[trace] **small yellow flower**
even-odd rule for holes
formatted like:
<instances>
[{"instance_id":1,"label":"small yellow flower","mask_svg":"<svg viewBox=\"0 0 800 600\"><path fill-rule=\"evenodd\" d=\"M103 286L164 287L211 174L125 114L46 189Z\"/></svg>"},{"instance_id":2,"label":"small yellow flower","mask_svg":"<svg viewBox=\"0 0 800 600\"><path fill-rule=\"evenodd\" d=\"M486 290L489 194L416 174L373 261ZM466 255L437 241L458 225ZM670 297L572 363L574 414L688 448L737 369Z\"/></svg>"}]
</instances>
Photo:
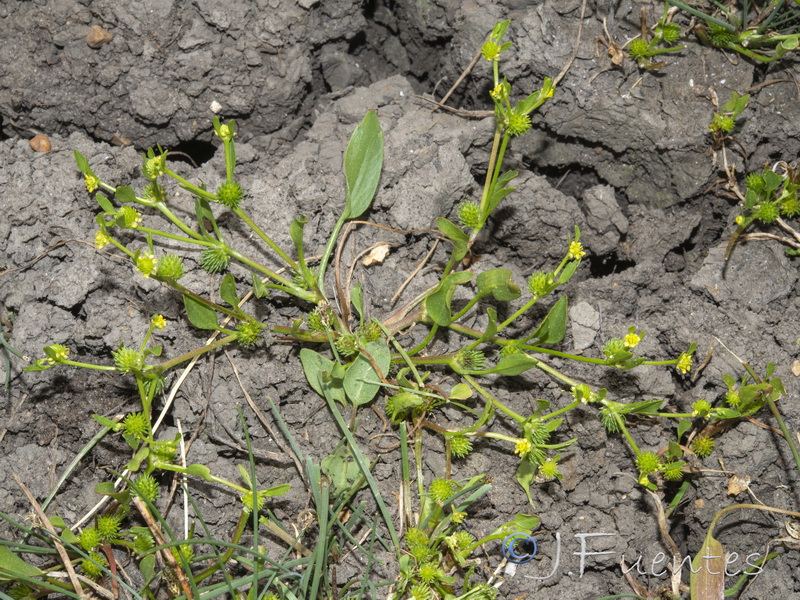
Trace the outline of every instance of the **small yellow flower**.
<instances>
[{"instance_id":1,"label":"small yellow flower","mask_svg":"<svg viewBox=\"0 0 800 600\"><path fill-rule=\"evenodd\" d=\"M744 217L740 215L735 218L735 223L739 226L741 226L744 222Z\"/></svg>"},{"instance_id":2,"label":"small yellow flower","mask_svg":"<svg viewBox=\"0 0 800 600\"><path fill-rule=\"evenodd\" d=\"M488 40L490 41L485 42L482 48L482 55L485 60L491 61L498 60L502 50L500 46L492 40Z\"/></svg>"},{"instance_id":3,"label":"small yellow flower","mask_svg":"<svg viewBox=\"0 0 800 600\"><path fill-rule=\"evenodd\" d=\"M101 249L110 243L111 241L110 237L102 231L97 231L94 238L94 243L97 249Z\"/></svg>"},{"instance_id":4,"label":"small yellow flower","mask_svg":"<svg viewBox=\"0 0 800 600\"><path fill-rule=\"evenodd\" d=\"M691 355L685 354L687 353L682 353L680 356L676 365L676 369L682 374L687 374L691 370L693 363Z\"/></svg>"},{"instance_id":5,"label":"small yellow flower","mask_svg":"<svg viewBox=\"0 0 800 600\"><path fill-rule=\"evenodd\" d=\"M451 517L453 523L458 524L463 523L467 516L467 512L460 512L453 510Z\"/></svg>"},{"instance_id":6,"label":"small yellow flower","mask_svg":"<svg viewBox=\"0 0 800 600\"><path fill-rule=\"evenodd\" d=\"M157 314L152 317L151 323L155 328L160 330L165 328L167 323L165 318L163 315Z\"/></svg>"},{"instance_id":7,"label":"small yellow flower","mask_svg":"<svg viewBox=\"0 0 800 600\"><path fill-rule=\"evenodd\" d=\"M578 260L587 254L586 253L581 243L577 241L570 242L568 253L568 258L572 260Z\"/></svg>"},{"instance_id":8,"label":"small yellow flower","mask_svg":"<svg viewBox=\"0 0 800 600\"><path fill-rule=\"evenodd\" d=\"M496 100L501 100L503 96L503 89L504 87L502 83L499 83L498 85L494 87L492 91L490 93L491 97Z\"/></svg>"},{"instance_id":9,"label":"small yellow flower","mask_svg":"<svg viewBox=\"0 0 800 600\"><path fill-rule=\"evenodd\" d=\"M96 176L89 174L85 174L85 185L88 192L91 193L98 189L100 181Z\"/></svg>"},{"instance_id":10,"label":"small yellow flower","mask_svg":"<svg viewBox=\"0 0 800 600\"><path fill-rule=\"evenodd\" d=\"M641 337L634 333L629 333L623 338L624 344L627 348L632 348L638 345L641 341Z\"/></svg>"},{"instance_id":11,"label":"small yellow flower","mask_svg":"<svg viewBox=\"0 0 800 600\"><path fill-rule=\"evenodd\" d=\"M514 452L522 457L526 456L533 448L532 444L529 440L525 439L519 439L516 443Z\"/></svg>"},{"instance_id":12,"label":"small yellow flower","mask_svg":"<svg viewBox=\"0 0 800 600\"><path fill-rule=\"evenodd\" d=\"M137 269L141 272L144 277L149 277L157 271L158 260L151 252L145 252L140 254L136 262Z\"/></svg>"}]
</instances>

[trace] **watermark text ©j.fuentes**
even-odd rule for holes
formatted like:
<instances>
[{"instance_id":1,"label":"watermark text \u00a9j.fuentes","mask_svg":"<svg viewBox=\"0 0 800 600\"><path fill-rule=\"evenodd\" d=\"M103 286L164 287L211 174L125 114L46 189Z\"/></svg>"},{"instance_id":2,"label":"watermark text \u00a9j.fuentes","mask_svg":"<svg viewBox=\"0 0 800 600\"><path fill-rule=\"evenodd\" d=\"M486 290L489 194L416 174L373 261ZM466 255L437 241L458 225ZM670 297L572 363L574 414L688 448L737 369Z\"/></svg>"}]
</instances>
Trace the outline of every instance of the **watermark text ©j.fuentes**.
<instances>
[{"instance_id":1,"label":"watermark text \u00a9j.fuentes","mask_svg":"<svg viewBox=\"0 0 800 600\"><path fill-rule=\"evenodd\" d=\"M696 567L692 565L692 557L688 556L679 562L662 552L658 553L648 561L642 554L632 557L620 556L624 574L635 570L638 574L658 577L667 576L672 572L686 568L695 573L705 569L709 574L716 575L724 571L724 576L757 575L763 571L762 567L756 564L761 555L757 553L752 553L741 559L739 554L734 551L723 556L712 555L708 549ZM540 575L525 574L524 577L537 580L544 580L554 577L560 567L562 550L561 534L555 531L554 536L555 549L551 551L551 544L537 535L538 541L533 547L533 554L520 552L517 541L516 553L512 535L507 538L511 545L508 551L504 548L504 554L510 561L521 565L528 562L525 571L536 567L530 563L537 548L552 558L552 567L549 573ZM604 537L615 537L617 533L601 533L576 533L573 537L578 541L579 549L571 554L579 558L578 578L583 577L587 567L587 558L618 555L616 551L595 551L590 549L591 540ZM525 560L512 560L517 555ZM530 534L519 533L524 536L530 540ZM724 567L717 561L724 560Z\"/></svg>"}]
</instances>

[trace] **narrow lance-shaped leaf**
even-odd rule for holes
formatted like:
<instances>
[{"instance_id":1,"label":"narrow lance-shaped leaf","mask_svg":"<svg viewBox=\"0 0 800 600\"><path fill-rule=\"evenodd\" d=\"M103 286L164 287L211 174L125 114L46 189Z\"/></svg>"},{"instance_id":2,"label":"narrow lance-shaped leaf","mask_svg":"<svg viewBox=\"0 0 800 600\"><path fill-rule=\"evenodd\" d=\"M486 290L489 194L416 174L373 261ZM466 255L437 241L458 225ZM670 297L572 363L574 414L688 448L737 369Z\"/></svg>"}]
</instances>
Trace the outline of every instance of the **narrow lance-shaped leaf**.
<instances>
[{"instance_id":1,"label":"narrow lance-shaped leaf","mask_svg":"<svg viewBox=\"0 0 800 600\"><path fill-rule=\"evenodd\" d=\"M238 308L239 300L236 289L236 282L232 274L226 274L223 278L220 287L220 296L223 300L234 308Z\"/></svg>"},{"instance_id":2,"label":"narrow lance-shaped leaf","mask_svg":"<svg viewBox=\"0 0 800 600\"><path fill-rule=\"evenodd\" d=\"M713 537L710 530L702 547L692 561L690 582L691 600L723 600L725 591L725 554L721 543Z\"/></svg>"},{"instance_id":3,"label":"narrow lance-shaped leaf","mask_svg":"<svg viewBox=\"0 0 800 600\"><path fill-rule=\"evenodd\" d=\"M384 146L383 135L378 118L373 111L369 111L352 135L346 151L344 161L347 195L344 214L348 220L357 218L369 208L376 191L381 172Z\"/></svg>"}]
</instances>

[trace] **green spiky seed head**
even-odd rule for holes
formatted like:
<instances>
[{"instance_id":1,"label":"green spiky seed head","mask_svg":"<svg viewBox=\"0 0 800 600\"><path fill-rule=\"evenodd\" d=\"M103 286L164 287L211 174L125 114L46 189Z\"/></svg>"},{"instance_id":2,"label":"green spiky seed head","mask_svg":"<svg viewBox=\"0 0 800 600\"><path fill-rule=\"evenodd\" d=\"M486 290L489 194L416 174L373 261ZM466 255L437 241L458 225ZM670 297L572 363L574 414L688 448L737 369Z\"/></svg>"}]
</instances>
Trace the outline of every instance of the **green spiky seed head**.
<instances>
[{"instance_id":1,"label":"green spiky seed head","mask_svg":"<svg viewBox=\"0 0 800 600\"><path fill-rule=\"evenodd\" d=\"M705 418L709 415L712 408L711 404L707 400L699 399L692 404L692 416L695 417Z\"/></svg>"},{"instance_id":2,"label":"green spiky seed head","mask_svg":"<svg viewBox=\"0 0 800 600\"><path fill-rule=\"evenodd\" d=\"M413 554L420 548L427 548L430 541L428 535L420 529L416 528L408 528L405 534L405 541L409 551Z\"/></svg>"},{"instance_id":3,"label":"green spiky seed head","mask_svg":"<svg viewBox=\"0 0 800 600\"><path fill-rule=\"evenodd\" d=\"M683 463L679 462L671 462L663 465L661 469L664 479L668 481L680 481L683 477Z\"/></svg>"},{"instance_id":4,"label":"green spiky seed head","mask_svg":"<svg viewBox=\"0 0 800 600\"><path fill-rule=\"evenodd\" d=\"M418 573L418 578L424 583L431 584L442 578L446 577L444 571L438 563L434 562L427 562L419 566Z\"/></svg>"},{"instance_id":5,"label":"green spiky seed head","mask_svg":"<svg viewBox=\"0 0 800 600\"><path fill-rule=\"evenodd\" d=\"M725 394L725 398L728 405L734 408L738 407L741 403L741 399L739 393L736 389L731 389Z\"/></svg>"},{"instance_id":6,"label":"green spiky seed head","mask_svg":"<svg viewBox=\"0 0 800 600\"><path fill-rule=\"evenodd\" d=\"M518 343L513 342L506 345L502 346L500 353L500 358L523 352Z\"/></svg>"},{"instance_id":7,"label":"green spiky seed head","mask_svg":"<svg viewBox=\"0 0 800 600\"><path fill-rule=\"evenodd\" d=\"M97 552L89 552L89 559L84 559L81 563L81 567L86 577L94 581L98 579L103 575L107 568L108 564L104 556Z\"/></svg>"},{"instance_id":8,"label":"green spiky seed head","mask_svg":"<svg viewBox=\"0 0 800 600\"><path fill-rule=\"evenodd\" d=\"M458 352L455 359L457 364L462 368L469 371L480 370L485 366L485 356L483 352L476 350L463 350Z\"/></svg>"},{"instance_id":9,"label":"green spiky seed head","mask_svg":"<svg viewBox=\"0 0 800 600\"><path fill-rule=\"evenodd\" d=\"M382 333L380 326L377 322L371 321L363 324L358 331L358 336L361 344L365 344L381 339Z\"/></svg>"},{"instance_id":10,"label":"green spiky seed head","mask_svg":"<svg viewBox=\"0 0 800 600\"><path fill-rule=\"evenodd\" d=\"M175 553L175 558L180 561L180 556L187 564L191 562L194 557L194 550L192 544L182 544L173 549Z\"/></svg>"},{"instance_id":11,"label":"green spiky seed head","mask_svg":"<svg viewBox=\"0 0 800 600\"><path fill-rule=\"evenodd\" d=\"M735 127L735 122L734 118L728 115L723 115L719 113L714 113L712 122L709 126L709 130L716 132L731 133Z\"/></svg>"},{"instance_id":12,"label":"green spiky seed head","mask_svg":"<svg viewBox=\"0 0 800 600\"><path fill-rule=\"evenodd\" d=\"M504 121L504 124L509 134L513 136L518 136L523 134L531 128L531 118L526 114L522 114L512 111L507 116Z\"/></svg>"},{"instance_id":13,"label":"green spiky seed head","mask_svg":"<svg viewBox=\"0 0 800 600\"><path fill-rule=\"evenodd\" d=\"M120 519L112 515L107 515L98 518L97 523L97 531L101 540L105 541L109 541L116 538L119 533L120 523Z\"/></svg>"},{"instance_id":14,"label":"green spiky seed head","mask_svg":"<svg viewBox=\"0 0 800 600\"><path fill-rule=\"evenodd\" d=\"M138 351L127 347L121 346L116 350L112 352L112 356L117 369L123 373L129 373L141 370L142 364L142 358Z\"/></svg>"},{"instance_id":15,"label":"green spiky seed head","mask_svg":"<svg viewBox=\"0 0 800 600\"><path fill-rule=\"evenodd\" d=\"M606 358L611 358L621 353L629 351L625 343L625 340L620 338L612 338L607 341L602 350L602 351Z\"/></svg>"},{"instance_id":16,"label":"green spiky seed head","mask_svg":"<svg viewBox=\"0 0 800 600\"><path fill-rule=\"evenodd\" d=\"M763 192L766 188L766 183L763 175L759 173L753 172L746 176L745 183L748 189L757 192Z\"/></svg>"},{"instance_id":17,"label":"green spiky seed head","mask_svg":"<svg viewBox=\"0 0 800 600\"><path fill-rule=\"evenodd\" d=\"M451 438L450 441L451 452L454 457L459 458L465 458L472 450L472 442L467 436L459 435Z\"/></svg>"},{"instance_id":18,"label":"green spiky seed head","mask_svg":"<svg viewBox=\"0 0 800 600\"><path fill-rule=\"evenodd\" d=\"M237 341L241 347L249 348L255 344L260 338L262 330L265 328L265 324L258 322L243 322L238 325L236 331L238 335Z\"/></svg>"},{"instance_id":19,"label":"green spiky seed head","mask_svg":"<svg viewBox=\"0 0 800 600\"><path fill-rule=\"evenodd\" d=\"M252 489L241 495L240 499L243 505L243 509L248 515L252 512L254 501ZM268 497L268 493L264 490L258 492L255 499L256 508L260 512L263 508Z\"/></svg>"},{"instance_id":20,"label":"green spiky seed head","mask_svg":"<svg viewBox=\"0 0 800 600\"><path fill-rule=\"evenodd\" d=\"M309 328L313 331L325 331L326 329L325 323L320 313L315 310L314 312L308 314L306 319Z\"/></svg>"},{"instance_id":21,"label":"green spiky seed head","mask_svg":"<svg viewBox=\"0 0 800 600\"><path fill-rule=\"evenodd\" d=\"M335 345L338 352L345 357L351 357L358 353L358 341L356 335L352 334L342 334L335 341Z\"/></svg>"},{"instance_id":22,"label":"green spiky seed head","mask_svg":"<svg viewBox=\"0 0 800 600\"><path fill-rule=\"evenodd\" d=\"M605 406L598 411L598 415L601 423L608 433L618 433L620 430L620 426L616 415L612 410Z\"/></svg>"},{"instance_id":23,"label":"green spiky seed head","mask_svg":"<svg viewBox=\"0 0 800 600\"><path fill-rule=\"evenodd\" d=\"M129 435L141 438L149 433L149 423L147 417L141 412L127 414L123 422L123 430Z\"/></svg>"},{"instance_id":24,"label":"green spiky seed head","mask_svg":"<svg viewBox=\"0 0 800 600\"><path fill-rule=\"evenodd\" d=\"M772 223L779 217L780 211L776 202L764 202L755 213L756 218L766 224Z\"/></svg>"},{"instance_id":25,"label":"green spiky seed head","mask_svg":"<svg viewBox=\"0 0 800 600\"><path fill-rule=\"evenodd\" d=\"M709 39L712 45L718 47L724 47L734 40L734 33L719 25L713 23L709 23L708 30Z\"/></svg>"},{"instance_id":26,"label":"green spiky seed head","mask_svg":"<svg viewBox=\"0 0 800 600\"><path fill-rule=\"evenodd\" d=\"M481 213L479 205L471 200L461 203L458 209L458 219L462 226L466 228L478 228L481 224Z\"/></svg>"},{"instance_id":27,"label":"green spiky seed head","mask_svg":"<svg viewBox=\"0 0 800 600\"><path fill-rule=\"evenodd\" d=\"M790 218L797 217L800 213L800 200L795 196L789 196L782 200L780 204L780 211L783 216Z\"/></svg>"},{"instance_id":28,"label":"green spiky seed head","mask_svg":"<svg viewBox=\"0 0 800 600\"><path fill-rule=\"evenodd\" d=\"M675 44L681 38L681 29L679 25L675 23L665 23L665 24L657 28L657 30L661 35L664 42L669 45Z\"/></svg>"},{"instance_id":29,"label":"green spiky seed head","mask_svg":"<svg viewBox=\"0 0 800 600\"><path fill-rule=\"evenodd\" d=\"M637 61L647 57L650 51L649 45L647 41L641 38L638 38L631 41L628 47L628 53L630 57Z\"/></svg>"},{"instance_id":30,"label":"green spiky seed head","mask_svg":"<svg viewBox=\"0 0 800 600\"><path fill-rule=\"evenodd\" d=\"M136 480L136 484L140 497L152 503L155 502L158 497L160 489L159 484L151 474L143 474Z\"/></svg>"},{"instance_id":31,"label":"green spiky seed head","mask_svg":"<svg viewBox=\"0 0 800 600\"><path fill-rule=\"evenodd\" d=\"M433 600L433 591L428 584L424 583L416 583L411 586L409 593L410 600Z\"/></svg>"},{"instance_id":32,"label":"green spiky seed head","mask_svg":"<svg viewBox=\"0 0 800 600\"><path fill-rule=\"evenodd\" d=\"M463 550L471 546L475 542L475 538L472 534L467 531L463 530L459 530L452 535L453 544L458 550Z\"/></svg>"},{"instance_id":33,"label":"green spiky seed head","mask_svg":"<svg viewBox=\"0 0 800 600\"><path fill-rule=\"evenodd\" d=\"M553 459L548 459L540 464L538 473L543 479L548 480L559 479L563 477L562 473L558 469L558 463Z\"/></svg>"},{"instance_id":34,"label":"green spiky seed head","mask_svg":"<svg viewBox=\"0 0 800 600\"><path fill-rule=\"evenodd\" d=\"M226 181L218 187L216 194L220 203L229 208L234 209L238 207L243 197L243 191L237 182Z\"/></svg>"},{"instance_id":35,"label":"green spiky seed head","mask_svg":"<svg viewBox=\"0 0 800 600\"><path fill-rule=\"evenodd\" d=\"M8 596L14 600L27 600L32 599L37 597L33 589L28 586L24 584L14 584L8 591Z\"/></svg>"},{"instance_id":36,"label":"green spiky seed head","mask_svg":"<svg viewBox=\"0 0 800 600\"><path fill-rule=\"evenodd\" d=\"M437 478L432 481L428 490L429 495L436 503L443 503L457 490L457 486L455 482L451 480L442 478Z\"/></svg>"},{"instance_id":37,"label":"green spiky seed head","mask_svg":"<svg viewBox=\"0 0 800 600\"><path fill-rule=\"evenodd\" d=\"M551 433L548 429L547 424L543 421L533 418L532 418L525 422L523 429L525 438L535 445L548 443Z\"/></svg>"},{"instance_id":38,"label":"green spiky seed head","mask_svg":"<svg viewBox=\"0 0 800 600\"><path fill-rule=\"evenodd\" d=\"M95 527L87 527L79 534L79 544L84 550L88 552L99 546L102 540L98 531Z\"/></svg>"},{"instance_id":39,"label":"green spiky seed head","mask_svg":"<svg viewBox=\"0 0 800 600\"><path fill-rule=\"evenodd\" d=\"M692 451L700 458L706 458L713 452L715 445L715 441L712 437L702 436L697 436L692 443Z\"/></svg>"},{"instance_id":40,"label":"green spiky seed head","mask_svg":"<svg viewBox=\"0 0 800 600\"><path fill-rule=\"evenodd\" d=\"M151 445L151 451L154 457L159 461L165 463L172 463L175 459L177 452L177 444L173 441L168 442L162 442Z\"/></svg>"},{"instance_id":41,"label":"green spiky seed head","mask_svg":"<svg viewBox=\"0 0 800 600\"><path fill-rule=\"evenodd\" d=\"M165 188L160 184L156 182L151 182L144 187L143 192L143 197L148 200L154 201L159 200L163 201L167 200L167 196Z\"/></svg>"},{"instance_id":42,"label":"green spiky seed head","mask_svg":"<svg viewBox=\"0 0 800 600\"><path fill-rule=\"evenodd\" d=\"M163 174L166 167L166 157L164 154L145 159L143 166L143 174L148 179L153 180Z\"/></svg>"},{"instance_id":43,"label":"green spiky seed head","mask_svg":"<svg viewBox=\"0 0 800 600\"><path fill-rule=\"evenodd\" d=\"M539 298L546 296L551 290L554 280L552 273L538 272L534 272L528 279L527 286L529 291L534 297Z\"/></svg>"},{"instance_id":44,"label":"green spiky seed head","mask_svg":"<svg viewBox=\"0 0 800 600\"><path fill-rule=\"evenodd\" d=\"M202 252L200 266L206 271L210 273L218 273L226 269L230 262L230 258L227 254L224 249L216 247L207 247Z\"/></svg>"},{"instance_id":45,"label":"green spiky seed head","mask_svg":"<svg viewBox=\"0 0 800 600\"><path fill-rule=\"evenodd\" d=\"M120 227L124 228L135 229L141 224L143 217L139 211L130 206L124 206L119 209L117 223Z\"/></svg>"},{"instance_id":46,"label":"green spiky seed head","mask_svg":"<svg viewBox=\"0 0 800 600\"><path fill-rule=\"evenodd\" d=\"M182 258L174 254L167 254L158 261L157 275L160 277L175 280L177 280L184 276L184 267Z\"/></svg>"},{"instance_id":47,"label":"green spiky seed head","mask_svg":"<svg viewBox=\"0 0 800 600\"><path fill-rule=\"evenodd\" d=\"M149 533L143 532L135 535L133 542L133 548L136 553L141 556L149 552L155 545L154 538Z\"/></svg>"},{"instance_id":48,"label":"green spiky seed head","mask_svg":"<svg viewBox=\"0 0 800 600\"><path fill-rule=\"evenodd\" d=\"M640 474L647 475L660 469L661 465L659 457L654 453L649 451L640 453L636 460L636 464Z\"/></svg>"}]
</instances>

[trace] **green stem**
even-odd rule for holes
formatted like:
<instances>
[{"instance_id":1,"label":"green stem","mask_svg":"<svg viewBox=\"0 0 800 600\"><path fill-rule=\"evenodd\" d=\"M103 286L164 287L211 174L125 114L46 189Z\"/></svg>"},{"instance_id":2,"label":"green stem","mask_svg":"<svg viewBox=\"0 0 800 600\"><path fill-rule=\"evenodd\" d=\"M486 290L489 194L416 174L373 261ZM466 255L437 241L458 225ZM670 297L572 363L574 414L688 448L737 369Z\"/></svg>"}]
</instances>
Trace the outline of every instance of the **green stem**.
<instances>
[{"instance_id":1,"label":"green stem","mask_svg":"<svg viewBox=\"0 0 800 600\"><path fill-rule=\"evenodd\" d=\"M193 184L168 168L165 168L163 172L167 175L178 181L181 186L195 195L210 201L216 202L218 199L216 195Z\"/></svg>"},{"instance_id":2,"label":"green stem","mask_svg":"<svg viewBox=\"0 0 800 600\"><path fill-rule=\"evenodd\" d=\"M205 246L212 246L212 243L202 239L200 236L189 238L170 233L160 230L143 226L139 226L135 229L146 233L186 243L197 244Z\"/></svg>"},{"instance_id":3,"label":"green stem","mask_svg":"<svg viewBox=\"0 0 800 600\"><path fill-rule=\"evenodd\" d=\"M197 240L202 240L204 239L202 235L192 229L187 225L169 209L164 201L154 202L153 206L159 210L166 218L187 235Z\"/></svg>"},{"instance_id":4,"label":"green stem","mask_svg":"<svg viewBox=\"0 0 800 600\"><path fill-rule=\"evenodd\" d=\"M543 421L549 420L559 415L570 411L583 403L579 400L575 400L575 401L568 405L562 408L545 415L540 416L539 419Z\"/></svg>"},{"instance_id":5,"label":"green stem","mask_svg":"<svg viewBox=\"0 0 800 600\"><path fill-rule=\"evenodd\" d=\"M324 289L324 279L329 259L339 235L340 231L347 219L346 214L343 214L337 222L327 242L322 255L318 269L317 284L320 296L323 298L325 297Z\"/></svg>"},{"instance_id":6,"label":"green stem","mask_svg":"<svg viewBox=\"0 0 800 600\"><path fill-rule=\"evenodd\" d=\"M489 402L503 413L520 423L525 422L525 417L514 411L506 406L481 386L472 376L464 374L463 376L474 389Z\"/></svg>"},{"instance_id":7,"label":"green stem","mask_svg":"<svg viewBox=\"0 0 800 600\"><path fill-rule=\"evenodd\" d=\"M118 370L116 366L98 365L65 359L60 360L56 361L58 365L59 364L84 368L96 370L101 371L116 371Z\"/></svg>"},{"instance_id":8,"label":"green stem","mask_svg":"<svg viewBox=\"0 0 800 600\"><path fill-rule=\"evenodd\" d=\"M539 298L534 296L512 315L502 323L497 326L497 333L501 332L501 331L507 327L528 310L535 305Z\"/></svg>"},{"instance_id":9,"label":"green stem","mask_svg":"<svg viewBox=\"0 0 800 600\"><path fill-rule=\"evenodd\" d=\"M270 238L240 207L236 207L232 211L243 220L271 249L277 253L280 257L290 268L299 273L300 269L299 265Z\"/></svg>"},{"instance_id":10,"label":"green stem","mask_svg":"<svg viewBox=\"0 0 800 600\"><path fill-rule=\"evenodd\" d=\"M210 344L202 346L191 351L164 362L158 364L157 368L163 372L175 366L219 347L237 340L239 335L229 335Z\"/></svg>"}]
</instances>

